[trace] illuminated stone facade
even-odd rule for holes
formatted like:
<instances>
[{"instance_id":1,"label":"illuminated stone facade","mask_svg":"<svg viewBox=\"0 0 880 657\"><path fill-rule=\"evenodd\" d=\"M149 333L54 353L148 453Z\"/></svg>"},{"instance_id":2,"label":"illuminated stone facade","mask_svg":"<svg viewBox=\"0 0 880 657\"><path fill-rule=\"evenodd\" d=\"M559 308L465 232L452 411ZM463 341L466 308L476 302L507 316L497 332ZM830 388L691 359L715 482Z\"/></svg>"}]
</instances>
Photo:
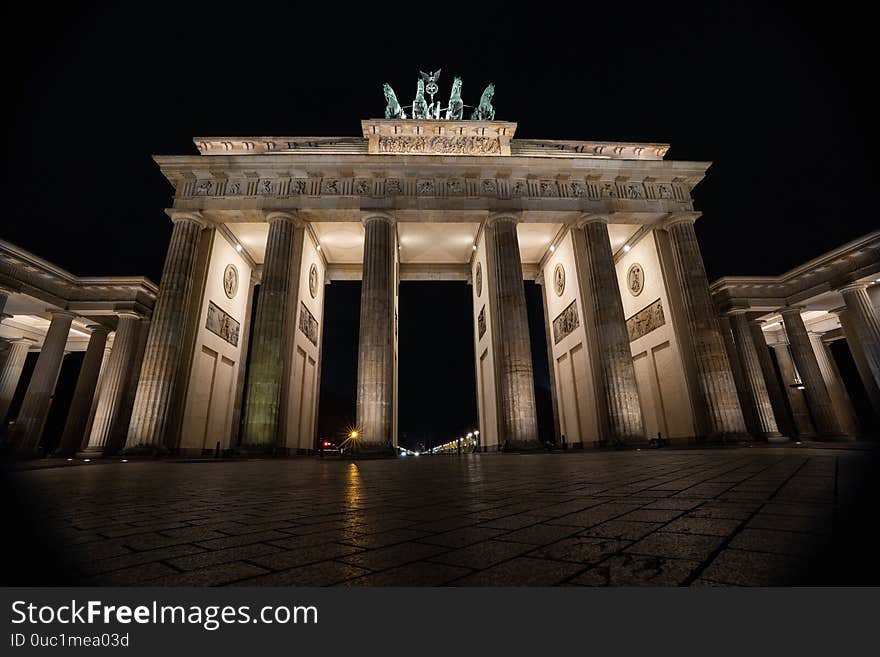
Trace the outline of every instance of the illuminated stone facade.
<instances>
[{"instance_id":1,"label":"illuminated stone facade","mask_svg":"<svg viewBox=\"0 0 880 657\"><path fill-rule=\"evenodd\" d=\"M4 405L14 390L25 349L24 298L40 299L28 312L43 321L43 356L11 435L22 453L35 452L65 343L76 335L88 358L76 409L90 409L86 423L70 422L63 445L64 453L200 454L223 450L283 455L315 451L326 286L336 280L363 280L356 412L362 453L392 453L397 445L398 287L400 280L457 280L471 282L480 450L540 449L522 280L542 283L557 445L639 444L659 434L672 440L766 438L809 432L829 436L857 430L822 341L846 335L867 386L877 399L878 362L876 308L876 233L858 244L859 258L839 257L824 289L802 271L775 279L723 279L709 287L692 224L698 219L690 195L710 164L664 160L667 145L514 139L514 122L364 120L361 138L223 137L195 139L200 154L154 158L176 193L167 213L175 225L159 290L143 279L113 279L106 285L39 264L59 280L57 288L41 290L28 265L38 260L6 244L0 279L14 312L2 325L7 347L0 385ZM791 359L778 358L778 368L808 378L804 391L812 427L779 410L803 403L771 378L767 344L775 345L774 312L786 326ZM817 338L808 304L817 293L836 324Z\"/></svg>"}]
</instances>

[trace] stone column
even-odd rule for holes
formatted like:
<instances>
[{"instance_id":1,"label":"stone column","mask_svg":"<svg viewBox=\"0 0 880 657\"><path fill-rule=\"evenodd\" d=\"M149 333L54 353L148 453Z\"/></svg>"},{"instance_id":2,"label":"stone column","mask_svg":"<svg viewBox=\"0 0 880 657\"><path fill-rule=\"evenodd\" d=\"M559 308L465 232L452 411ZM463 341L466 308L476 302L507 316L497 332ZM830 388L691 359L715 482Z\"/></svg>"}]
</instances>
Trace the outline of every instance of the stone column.
<instances>
[{"instance_id":1,"label":"stone column","mask_svg":"<svg viewBox=\"0 0 880 657\"><path fill-rule=\"evenodd\" d=\"M791 349L791 353L805 389L804 391L812 418L819 437L831 437L841 435L830 397L825 383L799 308L783 308L781 313Z\"/></svg>"},{"instance_id":2,"label":"stone column","mask_svg":"<svg viewBox=\"0 0 880 657\"><path fill-rule=\"evenodd\" d=\"M760 322L752 321L749 326L756 353L762 372L765 384L778 428L785 436L792 437L796 434L786 406L785 398L770 356L769 348L763 331Z\"/></svg>"},{"instance_id":3,"label":"stone column","mask_svg":"<svg viewBox=\"0 0 880 657\"><path fill-rule=\"evenodd\" d=\"M823 339L823 335L811 332L809 335L817 361L828 391L837 420L837 425L840 429L842 434L855 437L860 433L859 425L846 388L841 378L832 354L831 354L828 343Z\"/></svg>"},{"instance_id":4,"label":"stone column","mask_svg":"<svg viewBox=\"0 0 880 657\"><path fill-rule=\"evenodd\" d=\"M583 262L589 289L582 291L585 306L589 309L588 317L592 324L592 333L597 343L595 352L598 357L599 389L605 408L602 441L616 444L644 441L644 428L635 373L614 260L611 248L606 217L590 216L578 222L584 233L585 257Z\"/></svg>"},{"instance_id":5,"label":"stone column","mask_svg":"<svg viewBox=\"0 0 880 657\"><path fill-rule=\"evenodd\" d=\"M732 374L708 288L708 282L694 227L695 215L688 214L672 218L667 227L692 350L697 371L698 384L696 391L700 398L695 400L698 422L698 432L703 435L720 437L745 433L746 429Z\"/></svg>"},{"instance_id":6,"label":"stone column","mask_svg":"<svg viewBox=\"0 0 880 657\"><path fill-rule=\"evenodd\" d=\"M33 343L26 339L10 341L8 352L0 370L0 424L4 421L13 397L18 385L24 364L30 347Z\"/></svg>"},{"instance_id":7,"label":"stone column","mask_svg":"<svg viewBox=\"0 0 880 657\"><path fill-rule=\"evenodd\" d=\"M201 232L206 223L196 214L175 212L171 217L174 224L172 235L165 261L160 287L154 311L137 388L126 449L147 454L165 453L164 434L169 405L174 393L174 384L182 355L181 351L186 319L185 313L193 279L197 250Z\"/></svg>"},{"instance_id":8,"label":"stone column","mask_svg":"<svg viewBox=\"0 0 880 657\"><path fill-rule=\"evenodd\" d=\"M290 296L295 293L294 270L298 271L298 263L294 263L297 244L302 242L305 225L290 213L271 213L267 218L270 225L257 308L254 322L247 388L244 432L240 448L246 452L269 452L284 444L282 438L286 384L284 375L290 371L288 361L291 356L288 345L298 310Z\"/></svg>"},{"instance_id":9,"label":"stone column","mask_svg":"<svg viewBox=\"0 0 880 657\"><path fill-rule=\"evenodd\" d=\"M723 341L734 379L738 397L748 433L755 437L760 439L761 432L759 423L748 390L749 386L745 376L734 337L730 317L723 315L718 315L718 321Z\"/></svg>"},{"instance_id":10,"label":"stone column","mask_svg":"<svg viewBox=\"0 0 880 657\"><path fill-rule=\"evenodd\" d=\"M393 453L394 397L394 303L396 285L395 258L395 246L396 242L394 220L385 215L371 215L364 220L365 232L360 319L359 352L357 388L357 427L360 433L358 449L365 452Z\"/></svg>"},{"instance_id":11,"label":"stone column","mask_svg":"<svg viewBox=\"0 0 880 657\"><path fill-rule=\"evenodd\" d=\"M518 243L517 220L509 215L491 217L485 228L487 235L487 279L492 307L493 331L497 388L496 393L500 399L499 444L502 449L537 449L542 447L538 438L533 376L521 257Z\"/></svg>"},{"instance_id":12,"label":"stone column","mask_svg":"<svg viewBox=\"0 0 880 657\"><path fill-rule=\"evenodd\" d=\"M838 316L846 341L867 394L875 413L880 417L880 386L874 377L870 367L861 341L850 318L848 310L844 307L830 311Z\"/></svg>"},{"instance_id":13,"label":"stone column","mask_svg":"<svg viewBox=\"0 0 880 657\"><path fill-rule=\"evenodd\" d=\"M844 287L840 290L847 308L848 322L863 353L865 361L876 385L880 388L880 321L867 292L867 284L853 284Z\"/></svg>"},{"instance_id":14,"label":"stone column","mask_svg":"<svg viewBox=\"0 0 880 657\"><path fill-rule=\"evenodd\" d=\"M107 364L112 350L112 335L108 340L105 346L94 395L83 435L83 441L79 449L84 449L87 447L93 426L102 387Z\"/></svg>"},{"instance_id":15,"label":"stone column","mask_svg":"<svg viewBox=\"0 0 880 657\"><path fill-rule=\"evenodd\" d=\"M52 312L52 319L11 435L11 441L17 454L23 457L40 456L39 447L45 420L49 410L57 379L65 352L65 348L74 314L67 311Z\"/></svg>"},{"instance_id":16,"label":"stone column","mask_svg":"<svg viewBox=\"0 0 880 657\"><path fill-rule=\"evenodd\" d=\"M761 366L749 325L748 319L744 313L734 313L730 319L731 324L742 371L746 394L753 410L756 423L757 436L765 439L781 437L777 426Z\"/></svg>"},{"instance_id":17,"label":"stone column","mask_svg":"<svg viewBox=\"0 0 880 657\"><path fill-rule=\"evenodd\" d=\"M774 351L785 391L791 408L795 430L794 434L798 437L816 437L816 431L807 404L803 389L794 387L794 383L800 378L792 359L790 345L786 343L773 344Z\"/></svg>"},{"instance_id":18,"label":"stone column","mask_svg":"<svg viewBox=\"0 0 880 657\"><path fill-rule=\"evenodd\" d=\"M94 325L89 327L91 331L90 339L83 359L61 439L58 447L54 453L58 456L71 456L81 449L84 431L88 420L93 398L96 393L96 387L108 334L110 329L101 325Z\"/></svg>"},{"instance_id":19,"label":"stone column","mask_svg":"<svg viewBox=\"0 0 880 657\"><path fill-rule=\"evenodd\" d=\"M140 326L139 315L123 312L119 316L111 353L105 367L98 399L98 404L85 452L92 457L111 454L122 446L130 417L128 413L123 412L126 394L132 385L133 365L136 361L136 348Z\"/></svg>"}]
</instances>

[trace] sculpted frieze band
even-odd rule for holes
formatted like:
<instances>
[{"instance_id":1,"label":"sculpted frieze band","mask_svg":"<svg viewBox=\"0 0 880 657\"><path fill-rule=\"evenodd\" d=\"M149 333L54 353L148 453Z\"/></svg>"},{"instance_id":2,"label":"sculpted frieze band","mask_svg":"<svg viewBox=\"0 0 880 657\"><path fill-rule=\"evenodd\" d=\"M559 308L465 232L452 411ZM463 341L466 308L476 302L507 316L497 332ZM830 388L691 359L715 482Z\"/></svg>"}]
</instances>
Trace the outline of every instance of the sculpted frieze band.
<instances>
[{"instance_id":1,"label":"sculpted frieze band","mask_svg":"<svg viewBox=\"0 0 880 657\"><path fill-rule=\"evenodd\" d=\"M381 153L473 155L500 155L502 150L499 139L493 137L436 135L432 136L420 135L396 135L394 136L380 136L378 140L378 152Z\"/></svg>"},{"instance_id":2,"label":"sculpted frieze band","mask_svg":"<svg viewBox=\"0 0 880 657\"><path fill-rule=\"evenodd\" d=\"M179 197L235 197L360 196L383 197L391 196L440 197L458 196L500 198L581 198L591 200L663 201L690 203L690 194L687 185L680 181L634 180L603 181L588 177L563 180L552 179L468 178L459 177L441 178L420 177L416 178L387 178L283 177L266 178L202 179L185 181L180 191Z\"/></svg>"}]
</instances>

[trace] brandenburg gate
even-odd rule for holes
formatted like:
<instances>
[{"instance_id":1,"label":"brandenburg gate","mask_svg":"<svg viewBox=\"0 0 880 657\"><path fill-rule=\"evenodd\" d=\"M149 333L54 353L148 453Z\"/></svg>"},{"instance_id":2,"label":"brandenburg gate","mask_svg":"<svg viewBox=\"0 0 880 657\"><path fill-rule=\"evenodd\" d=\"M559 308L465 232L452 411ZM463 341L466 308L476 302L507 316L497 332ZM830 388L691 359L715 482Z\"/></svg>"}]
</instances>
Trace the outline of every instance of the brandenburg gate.
<instances>
[{"instance_id":1,"label":"brandenburg gate","mask_svg":"<svg viewBox=\"0 0 880 657\"><path fill-rule=\"evenodd\" d=\"M481 446L483 450L539 448L523 280L542 283L557 431L570 446L640 442L659 433L667 437L720 437L745 433L745 426L695 234L691 192L710 164L664 160L667 144L514 139L517 124L494 119L491 84L469 119L465 117L458 78L444 117L436 102L424 107L425 80L436 92L436 74L422 74L410 117L386 84L386 119L363 120L361 137L197 137L197 156L156 156L155 160L176 191L169 215L174 225L136 392L126 444L127 452L201 453L219 444L249 453L302 453L315 449L325 286L337 280L362 280L357 397L358 448L364 453L392 452L397 443L398 285L401 280L466 280L472 285L474 340ZM260 288L251 322L255 286Z\"/></svg>"}]
</instances>

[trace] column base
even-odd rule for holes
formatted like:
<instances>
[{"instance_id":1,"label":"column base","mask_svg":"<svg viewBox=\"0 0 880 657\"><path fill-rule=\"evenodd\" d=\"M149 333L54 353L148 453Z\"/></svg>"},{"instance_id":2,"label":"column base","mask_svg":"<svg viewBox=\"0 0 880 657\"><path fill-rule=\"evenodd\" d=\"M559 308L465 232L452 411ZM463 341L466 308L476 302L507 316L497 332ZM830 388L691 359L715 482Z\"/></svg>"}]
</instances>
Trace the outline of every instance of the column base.
<instances>
[{"instance_id":1,"label":"column base","mask_svg":"<svg viewBox=\"0 0 880 657\"><path fill-rule=\"evenodd\" d=\"M505 440L499 447L499 451L507 453L523 453L542 452L549 451L547 447L542 443L536 440L516 441Z\"/></svg>"},{"instance_id":2,"label":"column base","mask_svg":"<svg viewBox=\"0 0 880 657\"><path fill-rule=\"evenodd\" d=\"M792 439L787 436L780 434L776 434L778 435L767 436L767 442L773 444L779 444L788 442Z\"/></svg>"},{"instance_id":3,"label":"column base","mask_svg":"<svg viewBox=\"0 0 880 657\"><path fill-rule=\"evenodd\" d=\"M119 456L123 456L129 458L157 458L169 455L170 451L166 448L162 446L152 445L139 445L125 448L119 452Z\"/></svg>"},{"instance_id":4,"label":"column base","mask_svg":"<svg viewBox=\"0 0 880 657\"><path fill-rule=\"evenodd\" d=\"M79 459L83 459L87 458L92 459L97 459L104 458L106 455L104 448L88 448L85 450L79 451L75 453L74 457Z\"/></svg>"}]
</instances>

